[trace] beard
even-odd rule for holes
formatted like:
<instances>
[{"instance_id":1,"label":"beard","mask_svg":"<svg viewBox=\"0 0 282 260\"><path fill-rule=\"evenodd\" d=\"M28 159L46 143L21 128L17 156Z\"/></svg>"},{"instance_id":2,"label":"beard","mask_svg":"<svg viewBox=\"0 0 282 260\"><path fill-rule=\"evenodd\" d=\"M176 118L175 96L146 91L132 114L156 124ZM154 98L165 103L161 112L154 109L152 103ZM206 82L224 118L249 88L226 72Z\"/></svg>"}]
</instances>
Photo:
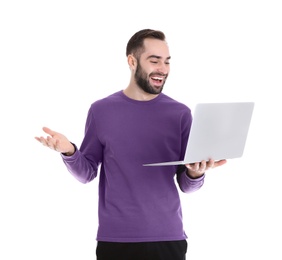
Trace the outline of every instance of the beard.
<instances>
[{"instance_id":1,"label":"beard","mask_svg":"<svg viewBox=\"0 0 282 260\"><path fill-rule=\"evenodd\" d=\"M152 73L148 75L142 68L138 60L137 62L137 66L135 76L135 80L140 89L149 94L159 94L162 92L164 84L165 84L165 78L163 84L160 88L155 88L150 84L149 79L149 78L152 74L157 75L163 76L162 74L158 73Z\"/></svg>"}]
</instances>

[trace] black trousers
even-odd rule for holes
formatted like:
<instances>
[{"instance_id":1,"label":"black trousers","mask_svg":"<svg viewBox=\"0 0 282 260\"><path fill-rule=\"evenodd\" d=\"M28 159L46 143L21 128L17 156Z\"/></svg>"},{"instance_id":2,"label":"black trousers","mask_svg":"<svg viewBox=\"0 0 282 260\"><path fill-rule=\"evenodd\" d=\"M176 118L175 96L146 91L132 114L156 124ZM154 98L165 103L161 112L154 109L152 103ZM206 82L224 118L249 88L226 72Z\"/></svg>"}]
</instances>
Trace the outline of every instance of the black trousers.
<instances>
[{"instance_id":1,"label":"black trousers","mask_svg":"<svg viewBox=\"0 0 282 260\"><path fill-rule=\"evenodd\" d=\"M181 240L179 241L171 241L151 242L129 243L105 242L98 241L96 250L97 260L185 260L188 245L186 240Z\"/></svg>"}]
</instances>

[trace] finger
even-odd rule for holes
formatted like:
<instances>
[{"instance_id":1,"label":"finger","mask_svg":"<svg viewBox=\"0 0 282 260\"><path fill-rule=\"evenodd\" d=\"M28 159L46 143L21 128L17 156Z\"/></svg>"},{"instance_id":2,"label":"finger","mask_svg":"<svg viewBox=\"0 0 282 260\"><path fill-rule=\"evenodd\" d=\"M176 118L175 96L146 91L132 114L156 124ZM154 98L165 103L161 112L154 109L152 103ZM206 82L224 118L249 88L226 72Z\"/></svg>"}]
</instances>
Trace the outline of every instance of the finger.
<instances>
[{"instance_id":1,"label":"finger","mask_svg":"<svg viewBox=\"0 0 282 260\"><path fill-rule=\"evenodd\" d=\"M54 143L54 149L55 151L59 151L60 152L59 140L56 139Z\"/></svg>"},{"instance_id":2,"label":"finger","mask_svg":"<svg viewBox=\"0 0 282 260\"><path fill-rule=\"evenodd\" d=\"M45 146L48 146L47 141L44 137L41 137L37 139L39 142Z\"/></svg>"},{"instance_id":3,"label":"finger","mask_svg":"<svg viewBox=\"0 0 282 260\"><path fill-rule=\"evenodd\" d=\"M214 163L216 162L212 159L210 159L206 164L206 168L209 169L210 168L214 168Z\"/></svg>"},{"instance_id":4,"label":"finger","mask_svg":"<svg viewBox=\"0 0 282 260\"><path fill-rule=\"evenodd\" d=\"M194 171L199 171L200 165L200 163L195 163L191 165L191 170Z\"/></svg>"},{"instance_id":5,"label":"finger","mask_svg":"<svg viewBox=\"0 0 282 260\"><path fill-rule=\"evenodd\" d=\"M200 161L202 162L200 163L198 171L201 172L206 170L207 164L205 160L202 160L204 161Z\"/></svg>"},{"instance_id":6,"label":"finger","mask_svg":"<svg viewBox=\"0 0 282 260\"><path fill-rule=\"evenodd\" d=\"M191 164L186 164L186 167L191 170L195 169L194 168L195 163Z\"/></svg>"},{"instance_id":7,"label":"finger","mask_svg":"<svg viewBox=\"0 0 282 260\"><path fill-rule=\"evenodd\" d=\"M34 137L37 141L41 142L39 137Z\"/></svg>"},{"instance_id":8,"label":"finger","mask_svg":"<svg viewBox=\"0 0 282 260\"><path fill-rule=\"evenodd\" d=\"M47 139L48 146L50 146L54 147L56 144L56 139L52 137L48 136L47 136L46 140Z\"/></svg>"},{"instance_id":9,"label":"finger","mask_svg":"<svg viewBox=\"0 0 282 260\"><path fill-rule=\"evenodd\" d=\"M57 133L56 132L47 127L43 127L43 131L51 136L53 136Z\"/></svg>"},{"instance_id":10,"label":"finger","mask_svg":"<svg viewBox=\"0 0 282 260\"><path fill-rule=\"evenodd\" d=\"M47 136L46 141L47 146L52 149L54 150L58 149L56 148L57 146L57 141L56 139L49 136Z\"/></svg>"},{"instance_id":11,"label":"finger","mask_svg":"<svg viewBox=\"0 0 282 260\"><path fill-rule=\"evenodd\" d=\"M225 159L221 160L220 160L214 163L214 167L217 167L225 164L226 162L227 164L227 160Z\"/></svg>"}]
</instances>

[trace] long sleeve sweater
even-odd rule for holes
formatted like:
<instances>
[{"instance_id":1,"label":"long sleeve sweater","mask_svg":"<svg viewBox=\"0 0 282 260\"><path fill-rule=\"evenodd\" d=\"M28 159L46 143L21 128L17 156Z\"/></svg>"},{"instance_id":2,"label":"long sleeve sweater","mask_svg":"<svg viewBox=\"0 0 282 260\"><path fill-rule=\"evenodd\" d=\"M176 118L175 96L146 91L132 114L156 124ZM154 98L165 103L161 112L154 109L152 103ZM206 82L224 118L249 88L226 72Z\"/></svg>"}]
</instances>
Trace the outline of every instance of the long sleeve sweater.
<instances>
[{"instance_id":1,"label":"long sleeve sweater","mask_svg":"<svg viewBox=\"0 0 282 260\"><path fill-rule=\"evenodd\" d=\"M185 171L176 174L177 166L157 166L151 167L142 165L150 162L183 160L192 120L191 110L185 105L162 93L150 101L139 101L128 98L121 90L109 96L95 102L89 107L85 128L85 135L80 146L72 156L66 156L62 154L62 158L70 173L82 183L87 183L99 176L99 198L98 215L99 219L97 237L97 241L122 242L135 242L180 240L188 238L183 228L182 210L178 186L185 193L193 192L201 188L204 182L204 175L196 179L190 178Z\"/></svg>"}]
</instances>

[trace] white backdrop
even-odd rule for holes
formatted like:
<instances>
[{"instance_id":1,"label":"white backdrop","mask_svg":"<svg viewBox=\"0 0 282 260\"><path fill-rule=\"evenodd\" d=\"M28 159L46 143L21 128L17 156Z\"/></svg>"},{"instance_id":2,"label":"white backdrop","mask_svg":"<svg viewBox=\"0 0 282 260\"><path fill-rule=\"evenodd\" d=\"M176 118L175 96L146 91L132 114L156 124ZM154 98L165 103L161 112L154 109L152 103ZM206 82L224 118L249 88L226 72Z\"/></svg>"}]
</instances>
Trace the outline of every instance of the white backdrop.
<instances>
[{"instance_id":1,"label":"white backdrop","mask_svg":"<svg viewBox=\"0 0 282 260\"><path fill-rule=\"evenodd\" d=\"M68 1L64 0L34 1L5 0L0 2L0 75L1 93L0 98L1 128L0 221L0 259L10 260L21 259L69 259L94 260L95 255L97 220L97 179L86 185L79 183L67 171L58 153L41 146L33 137L44 134L41 129L44 125L63 133L72 141L79 145L82 139L87 111L92 102L111 93L125 88L129 81L129 70L126 62L125 47L129 37L139 29L150 28L163 30L167 34L171 55L171 73L164 89L165 93L193 107L197 102L210 101L255 101L256 105L243 158L231 160L222 168L213 170L207 174L204 188L193 194L181 194L185 226L189 245L187 260L218 259L262 259L281 260L281 186L281 127L282 43L282 10L279 0L195 1L130 1Z\"/></svg>"}]
</instances>

